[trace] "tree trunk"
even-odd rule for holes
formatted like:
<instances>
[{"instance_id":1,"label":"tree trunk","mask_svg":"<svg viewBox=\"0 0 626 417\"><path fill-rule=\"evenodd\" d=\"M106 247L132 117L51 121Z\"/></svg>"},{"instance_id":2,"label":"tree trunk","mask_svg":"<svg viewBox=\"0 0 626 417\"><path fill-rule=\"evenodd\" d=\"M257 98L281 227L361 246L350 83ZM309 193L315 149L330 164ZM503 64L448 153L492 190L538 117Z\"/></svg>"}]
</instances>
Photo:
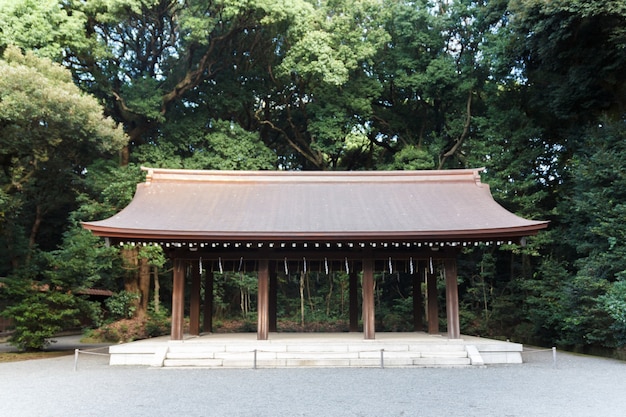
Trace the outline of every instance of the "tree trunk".
<instances>
[{"instance_id":1,"label":"tree trunk","mask_svg":"<svg viewBox=\"0 0 626 417\"><path fill-rule=\"evenodd\" d=\"M35 218L32 225L29 240L28 252L26 258L26 265L29 265L32 257L32 252L36 244L36 240L42 221L43 217L41 205L37 203L35 213Z\"/></svg>"},{"instance_id":2,"label":"tree trunk","mask_svg":"<svg viewBox=\"0 0 626 417\"><path fill-rule=\"evenodd\" d=\"M159 271L157 267L153 267L152 270L153 270L154 290L153 298L154 310L155 313L159 313L160 309L160 287L159 278L158 273L159 275Z\"/></svg>"},{"instance_id":3,"label":"tree trunk","mask_svg":"<svg viewBox=\"0 0 626 417\"><path fill-rule=\"evenodd\" d=\"M124 268L126 272L124 279L124 290L130 293L139 294L140 296L134 303L134 317L143 317L147 312L147 302L149 295L149 288L150 280L149 267L147 259L139 259L139 248L135 247L123 248L121 253L123 261Z\"/></svg>"},{"instance_id":4,"label":"tree trunk","mask_svg":"<svg viewBox=\"0 0 626 417\"><path fill-rule=\"evenodd\" d=\"M136 314L137 317L143 317L147 315L149 301L150 283L150 266L147 258L139 258L139 268L138 285L140 293L140 300Z\"/></svg>"},{"instance_id":5,"label":"tree trunk","mask_svg":"<svg viewBox=\"0 0 626 417\"><path fill-rule=\"evenodd\" d=\"M332 274L333 273L329 274L329 289L326 299L327 297L326 308L326 313L327 317L329 317L331 308L330 309L332 299L333 289L333 278Z\"/></svg>"}]
</instances>

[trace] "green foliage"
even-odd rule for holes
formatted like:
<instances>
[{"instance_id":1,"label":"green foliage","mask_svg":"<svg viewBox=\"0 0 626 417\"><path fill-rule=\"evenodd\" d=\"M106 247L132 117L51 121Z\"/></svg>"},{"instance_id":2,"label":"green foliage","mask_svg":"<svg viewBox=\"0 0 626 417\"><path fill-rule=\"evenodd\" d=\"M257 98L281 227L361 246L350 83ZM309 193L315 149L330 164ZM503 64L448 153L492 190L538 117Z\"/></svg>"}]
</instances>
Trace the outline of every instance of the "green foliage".
<instances>
[{"instance_id":1,"label":"green foliage","mask_svg":"<svg viewBox=\"0 0 626 417\"><path fill-rule=\"evenodd\" d=\"M430 155L428 151L415 146L406 146L393 155L393 161L388 168L395 170L413 170L432 169L434 165L434 161L432 155Z\"/></svg>"},{"instance_id":2,"label":"green foliage","mask_svg":"<svg viewBox=\"0 0 626 417\"><path fill-rule=\"evenodd\" d=\"M136 306L136 302L141 296L137 293L133 293L126 291L121 291L107 299L105 303L113 319L129 319L133 317Z\"/></svg>"},{"instance_id":3,"label":"green foliage","mask_svg":"<svg viewBox=\"0 0 626 417\"><path fill-rule=\"evenodd\" d=\"M43 279L57 287L72 290L88 289L97 286L101 286L103 282L110 284L109 275L114 270L114 266L117 256L117 249L106 247L101 239L81 228L75 227L64 234L63 243L59 249L47 252L42 255L48 266L41 274Z\"/></svg>"},{"instance_id":4,"label":"green foliage","mask_svg":"<svg viewBox=\"0 0 626 417\"><path fill-rule=\"evenodd\" d=\"M626 346L626 281L622 279L612 284L606 294L599 297L599 302L601 310L606 312L610 316L613 321L610 328L613 336L616 340L617 346L621 347Z\"/></svg>"},{"instance_id":5,"label":"green foliage","mask_svg":"<svg viewBox=\"0 0 626 417\"><path fill-rule=\"evenodd\" d=\"M170 333L171 324L169 312L162 308L157 312L151 304L145 317L123 318L119 318L113 321L109 320L97 328L88 331L88 336L92 339L99 342L103 342L125 343L152 337L156 337L166 335ZM116 304L123 309L121 300L117 300Z\"/></svg>"},{"instance_id":6,"label":"green foliage","mask_svg":"<svg viewBox=\"0 0 626 417\"><path fill-rule=\"evenodd\" d=\"M13 319L14 323L14 330L9 340L10 343L23 350L41 350L50 343L50 339L61 330L78 326L82 311L89 310L84 301L70 293L61 292L52 288L38 287L36 283L31 283L31 288L23 290L25 294L19 303L12 304L4 310L2 314Z\"/></svg>"},{"instance_id":7,"label":"green foliage","mask_svg":"<svg viewBox=\"0 0 626 417\"><path fill-rule=\"evenodd\" d=\"M75 186L87 165L96 158L117 151L127 141L123 131L110 119L103 116L100 104L93 98L82 92L73 83L69 71L61 66L28 52L23 55L16 47L10 47L5 50L0 66L3 76L0 81L0 184L3 216L0 216L0 242L8 249L1 262L10 262L14 265L26 263L31 259L36 245L45 250L54 249L61 237L68 210L74 207Z\"/></svg>"},{"instance_id":8,"label":"green foliage","mask_svg":"<svg viewBox=\"0 0 626 417\"><path fill-rule=\"evenodd\" d=\"M76 11L72 12L65 7L61 7L57 0L0 0L0 51L10 45L16 45L26 50L34 50L38 56L45 57L55 60L61 59L65 51L72 49L82 50L87 48L90 44L83 31L86 17L81 13Z\"/></svg>"},{"instance_id":9,"label":"green foliage","mask_svg":"<svg viewBox=\"0 0 626 417\"><path fill-rule=\"evenodd\" d=\"M517 48L517 55L523 59L521 68L532 89L531 106L536 118L557 129L565 123L579 125L596 120L603 114L610 114L616 121L623 116L625 78L622 68L626 62L624 29L626 20L626 10L620 1L589 0L559 1L548 2L532 0L511 2L511 10L515 17L512 21L514 30L529 36L519 36L513 45Z\"/></svg>"},{"instance_id":10,"label":"green foliage","mask_svg":"<svg viewBox=\"0 0 626 417\"><path fill-rule=\"evenodd\" d=\"M148 316L145 325L145 332L147 337L156 337L164 335L169 334L171 329L171 321L169 312L165 309L161 308L157 311L155 309L153 304L150 304L148 311Z\"/></svg>"}]
</instances>

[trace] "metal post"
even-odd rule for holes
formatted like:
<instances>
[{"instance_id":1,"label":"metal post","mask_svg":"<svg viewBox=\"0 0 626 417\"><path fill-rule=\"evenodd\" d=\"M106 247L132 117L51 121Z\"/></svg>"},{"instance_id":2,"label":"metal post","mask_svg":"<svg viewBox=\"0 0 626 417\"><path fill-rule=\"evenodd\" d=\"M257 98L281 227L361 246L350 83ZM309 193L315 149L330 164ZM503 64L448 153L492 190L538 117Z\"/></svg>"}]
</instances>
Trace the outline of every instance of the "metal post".
<instances>
[{"instance_id":1,"label":"metal post","mask_svg":"<svg viewBox=\"0 0 626 417\"><path fill-rule=\"evenodd\" d=\"M254 358L253 369L257 369L257 349L254 349Z\"/></svg>"},{"instance_id":2,"label":"metal post","mask_svg":"<svg viewBox=\"0 0 626 417\"><path fill-rule=\"evenodd\" d=\"M381 349L380 352L380 365L381 369L384 369L384 349Z\"/></svg>"},{"instance_id":3,"label":"metal post","mask_svg":"<svg viewBox=\"0 0 626 417\"><path fill-rule=\"evenodd\" d=\"M556 351L556 347L552 347L553 361L553 367L556 368L557 364Z\"/></svg>"},{"instance_id":4,"label":"metal post","mask_svg":"<svg viewBox=\"0 0 626 417\"><path fill-rule=\"evenodd\" d=\"M79 349L75 349L74 360L74 371L77 371L77 366L79 353Z\"/></svg>"}]
</instances>

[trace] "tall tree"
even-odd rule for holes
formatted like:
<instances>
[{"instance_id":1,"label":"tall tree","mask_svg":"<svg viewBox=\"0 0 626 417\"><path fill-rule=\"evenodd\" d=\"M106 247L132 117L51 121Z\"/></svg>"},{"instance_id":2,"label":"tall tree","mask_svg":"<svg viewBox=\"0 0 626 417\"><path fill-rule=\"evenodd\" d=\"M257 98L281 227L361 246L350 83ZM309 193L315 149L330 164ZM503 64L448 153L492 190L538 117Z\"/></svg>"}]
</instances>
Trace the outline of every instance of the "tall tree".
<instances>
[{"instance_id":1,"label":"tall tree","mask_svg":"<svg viewBox=\"0 0 626 417\"><path fill-rule=\"evenodd\" d=\"M15 330L11 341L22 348L34 349L44 347L47 338L64 327L77 322L80 311L88 307L72 292L97 279L99 271L107 266L92 238L89 243L76 246L76 239L66 240L66 256L38 256L41 249L53 250L60 242L68 211L76 207L75 198L88 165L97 158L117 151L126 144L127 139L122 130L111 119L103 117L101 105L92 97L80 91L73 82L69 70L44 58L39 58L31 53L22 54L18 48L7 47L0 62L0 70L4 76L0 79L0 239L3 255L0 273L9 275L11 279L2 290L10 295L11 305L5 312L15 320Z\"/></svg>"},{"instance_id":2,"label":"tall tree","mask_svg":"<svg viewBox=\"0 0 626 417\"><path fill-rule=\"evenodd\" d=\"M314 12L287 30L279 44L280 60L276 60L270 68L271 86L264 95L260 96L256 116L260 123L264 140L271 147L276 147L283 156L282 164L287 168L298 169L317 169L360 168L363 166L350 161L350 153L358 148L359 137L363 136L370 118L372 101L379 93L379 82L370 76L373 57L389 38L380 22L386 12L380 8L380 1L372 0L344 1L346 0L318 2Z\"/></svg>"},{"instance_id":3,"label":"tall tree","mask_svg":"<svg viewBox=\"0 0 626 417\"><path fill-rule=\"evenodd\" d=\"M99 55L79 50L70 52L66 60L75 73L76 81L82 86L105 100L110 114L124 125L130 137L129 147L156 142L161 125L176 106L181 105L190 107L206 105L215 106L218 101L214 99L207 103L197 93L198 86L213 86L222 72L234 74L229 83L246 82L236 74L256 59L264 60L268 40L272 40L273 27L288 24L307 14L311 7L303 1L285 3L259 0L242 3L234 0L223 0L212 2L193 0L182 2L174 0L116 0L107 1L71 2L70 8L86 15L85 32L90 40L96 41L104 52ZM123 164L130 162L130 147L121 158ZM226 93L229 86L217 87L218 93ZM215 119L227 117L213 114Z\"/></svg>"},{"instance_id":4,"label":"tall tree","mask_svg":"<svg viewBox=\"0 0 626 417\"><path fill-rule=\"evenodd\" d=\"M85 169L95 158L118 151L126 142L127 138L111 119L103 117L101 105L92 97L80 91L74 84L68 70L45 59L38 58L31 53L22 54L17 48L9 47L0 61L0 70L4 76L0 80L0 182L2 201L0 224L0 239L7 255L2 262L10 262L10 267L16 268L27 263L36 248L50 249L55 247L60 237L56 214L75 207L74 200L76 179L85 174ZM3 263L2 271L6 272L9 265Z\"/></svg>"}]
</instances>

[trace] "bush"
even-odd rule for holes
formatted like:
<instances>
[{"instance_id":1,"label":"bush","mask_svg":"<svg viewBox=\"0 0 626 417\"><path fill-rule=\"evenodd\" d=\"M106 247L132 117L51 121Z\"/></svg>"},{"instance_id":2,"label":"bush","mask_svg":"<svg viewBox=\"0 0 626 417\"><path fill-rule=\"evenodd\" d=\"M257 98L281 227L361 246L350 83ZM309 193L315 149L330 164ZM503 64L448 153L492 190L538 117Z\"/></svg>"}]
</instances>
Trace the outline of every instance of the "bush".
<instances>
[{"instance_id":1,"label":"bush","mask_svg":"<svg viewBox=\"0 0 626 417\"><path fill-rule=\"evenodd\" d=\"M63 293L54 291L42 292L34 290L19 302L7 308L4 313L14 319L14 331L8 342L21 349L29 351L44 349L49 343L49 339L62 330L80 325L79 319L84 301L69 293Z\"/></svg>"},{"instance_id":2,"label":"bush","mask_svg":"<svg viewBox=\"0 0 626 417\"><path fill-rule=\"evenodd\" d=\"M151 307L148 312L148 318L145 324L145 332L148 337L155 337L163 335L169 334L171 329L171 320L169 314L166 310L160 309L158 313Z\"/></svg>"},{"instance_id":3,"label":"bush","mask_svg":"<svg viewBox=\"0 0 626 417\"><path fill-rule=\"evenodd\" d=\"M162 309L157 313L150 307L147 317L141 318L124 318L101 326L97 329L91 331L89 336L94 340L98 341L107 342L124 343L147 338L160 336L169 334L171 325L168 311Z\"/></svg>"},{"instance_id":4,"label":"bush","mask_svg":"<svg viewBox=\"0 0 626 417\"><path fill-rule=\"evenodd\" d=\"M140 297L140 294L126 291L122 291L107 299L105 303L113 319L128 319L132 318L136 309L136 304Z\"/></svg>"}]
</instances>

